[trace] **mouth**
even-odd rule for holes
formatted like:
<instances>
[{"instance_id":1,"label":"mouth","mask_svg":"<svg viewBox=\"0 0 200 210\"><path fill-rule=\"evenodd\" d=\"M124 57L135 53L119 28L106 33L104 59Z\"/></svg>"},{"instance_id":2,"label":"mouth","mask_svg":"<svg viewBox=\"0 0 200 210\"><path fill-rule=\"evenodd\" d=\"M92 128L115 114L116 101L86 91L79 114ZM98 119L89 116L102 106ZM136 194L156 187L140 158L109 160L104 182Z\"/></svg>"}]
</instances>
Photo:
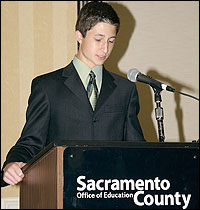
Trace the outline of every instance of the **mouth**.
<instances>
[{"instance_id":1,"label":"mouth","mask_svg":"<svg viewBox=\"0 0 200 210\"><path fill-rule=\"evenodd\" d=\"M101 60L105 60L106 58L106 56L101 56L97 55L97 57Z\"/></svg>"}]
</instances>

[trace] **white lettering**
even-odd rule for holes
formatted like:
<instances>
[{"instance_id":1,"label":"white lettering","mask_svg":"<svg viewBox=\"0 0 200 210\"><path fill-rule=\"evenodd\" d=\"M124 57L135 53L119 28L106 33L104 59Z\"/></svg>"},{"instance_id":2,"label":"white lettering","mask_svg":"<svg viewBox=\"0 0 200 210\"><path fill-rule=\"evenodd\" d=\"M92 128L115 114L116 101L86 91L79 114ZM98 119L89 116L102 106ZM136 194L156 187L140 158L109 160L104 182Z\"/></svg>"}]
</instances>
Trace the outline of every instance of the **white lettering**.
<instances>
[{"instance_id":1,"label":"white lettering","mask_svg":"<svg viewBox=\"0 0 200 210\"><path fill-rule=\"evenodd\" d=\"M165 180L162 180L160 184L161 188L161 189L166 190L168 190L170 187L170 182L168 180L164 179ZM166 186L165 187L165 185L166 185Z\"/></svg>"},{"instance_id":2,"label":"white lettering","mask_svg":"<svg viewBox=\"0 0 200 210\"><path fill-rule=\"evenodd\" d=\"M111 184L111 182L110 178L109 180L105 180L105 190L106 190L110 189L108 187L110 182Z\"/></svg>"},{"instance_id":3,"label":"white lettering","mask_svg":"<svg viewBox=\"0 0 200 210\"><path fill-rule=\"evenodd\" d=\"M158 196L159 195L155 195L155 205L157 206L164 205L164 195L160 195L160 202Z\"/></svg>"},{"instance_id":4,"label":"white lettering","mask_svg":"<svg viewBox=\"0 0 200 210\"><path fill-rule=\"evenodd\" d=\"M99 194L99 199L103 194L107 198L125 198L132 197L135 204L139 206L143 206L145 205L149 206L153 205L160 206L167 205L165 206L171 205L182 206L183 209L186 209L188 206L191 198L191 194L185 195L178 192L174 194L159 195L153 194L155 195L147 194L145 196L145 190L168 190L170 187L170 182L166 179L160 180L158 176L154 180L150 179L143 180L139 179L135 181L132 179L105 179L94 180L92 179L86 180L86 176L78 176L77 179L77 191L81 191L77 193L77 198L94 198L95 194L91 194L88 192L80 192L85 190L90 191L97 191L95 190L104 191L108 191L110 190L115 191L124 190L122 191L129 190L139 190L134 194L126 193L126 192L114 194L110 192L106 192Z\"/></svg>"},{"instance_id":5,"label":"white lettering","mask_svg":"<svg viewBox=\"0 0 200 210\"><path fill-rule=\"evenodd\" d=\"M116 179L114 179L112 184L111 187L112 190L115 191L119 190L120 185L119 187L119 181Z\"/></svg>"},{"instance_id":6,"label":"white lettering","mask_svg":"<svg viewBox=\"0 0 200 210\"><path fill-rule=\"evenodd\" d=\"M144 194L144 191L139 191L135 193L133 199L135 204L139 206L143 206L144 204L144 202L139 202L138 197L140 194Z\"/></svg>"},{"instance_id":7,"label":"white lettering","mask_svg":"<svg viewBox=\"0 0 200 210\"><path fill-rule=\"evenodd\" d=\"M175 202L177 205L181 205L181 201L180 203L179 199L181 196L177 191L174 196L175 198Z\"/></svg>"},{"instance_id":8,"label":"white lettering","mask_svg":"<svg viewBox=\"0 0 200 210\"><path fill-rule=\"evenodd\" d=\"M173 195L169 194L170 195L165 195L165 205L174 205L174 199ZM169 199L169 203L168 201Z\"/></svg>"},{"instance_id":9,"label":"white lettering","mask_svg":"<svg viewBox=\"0 0 200 210\"><path fill-rule=\"evenodd\" d=\"M79 192L77 194L77 198L95 198L95 194L90 194L87 192L81 192L83 193Z\"/></svg>"},{"instance_id":10,"label":"white lettering","mask_svg":"<svg viewBox=\"0 0 200 210\"><path fill-rule=\"evenodd\" d=\"M155 184L155 188L156 190L160 190L159 184L157 184L161 181L160 180L157 176L154 180Z\"/></svg>"},{"instance_id":11,"label":"white lettering","mask_svg":"<svg viewBox=\"0 0 200 210\"><path fill-rule=\"evenodd\" d=\"M154 180L150 179L144 180L140 179L136 180L136 182L132 179L127 180L127 179L122 180L112 179L114 180L108 179L101 179L96 181L92 179L86 180L85 181L86 177L84 176L79 176L77 179L77 183L82 186L77 187L78 192L79 191L82 191L86 189L90 191L100 190L101 191L106 190L106 191L111 189L115 191L120 190L134 190L143 191L144 189L147 190L159 190L161 189L166 190L170 188L170 183L169 181L165 179L161 181L160 180L157 176Z\"/></svg>"},{"instance_id":12,"label":"white lettering","mask_svg":"<svg viewBox=\"0 0 200 210\"><path fill-rule=\"evenodd\" d=\"M129 190L131 188L131 190L134 190L134 180L130 179L132 180L128 180L126 179L124 180L120 180L120 190L126 190L124 189ZM125 187L124 185L125 183ZM131 187L130 186L131 184Z\"/></svg>"},{"instance_id":13,"label":"white lettering","mask_svg":"<svg viewBox=\"0 0 200 210\"><path fill-rule=\"evenodd\" d=\"M95 191L96 190L95 185L95 181L93 179L89 179L91 180L88 180L87 189L89 191L93 191L91 190Z\"/></svg>"},{"instance_id":14,"label":"white lettering","mask_svg":"<svg viewBox=\"0 0 200 210\"><path fill-rule=\"evenodd\" d=\"M101 187L100 184L105 182L103 181L105 180L101 179L97 181L96 186L98 190L103 191L104 189L104 187Z\"/></svg>"},{"instance_id":15,"label":"white lettering","mask_svg":"<svg viewBox=\"0 0 200 210\"><path fill-rule=\"evenodd\" d=\"M138 179L135 184L136 189L141 191L144 190L144 181L140 179ZM146 181L146 180L145 179L145 181Z\"/></svg>"},{"instance_id":16,"label":"white lettering","mask_svg":"<svg viewBox=\"0 0 200 210\"><path fill-rule=\"evenodd\" d=\"M152 195L148 194L144 197L144 202L147 206L151 206L154 202L154 199ZM149 202L148 200L149 198Z\"/></svg>"},{"instance_id":17,"label":"white lettering","mask_svg":"<svg viewBox=\"0 0 200 210\"><path fill-rule=\"evenodd\" d=\"M188 194L187 198L186 195L183 194L182 197L184 202L184 206L181 208L186 209L187 208L190 201L191 195L192 194Z\"/></svg>"},{"instance_id":18,"label":"white lettering","mask_svg":"<svg viewBox=\"0 0 200 210\"><path fill-rule=\"evenodd\" d=\"M77 179L77 183L83 186L81 187L77 187L77 190L80 191L84 191L86 187L86 184L80 179L85 179L85 176L79 176Z\"/></svg>"},{"instance_id":19,"label":"white lettering","mask_svg":"<svg viewBox=\"0 0 200 210\"><path fill-rule=\"evenodd\" d=\"M154 181L150 179L151 180L145 180L145 190L150 190L148 189L153 190L154 190L154 186L155 184L154 183L158 177L156 177ZM148 182L150 184L150 188L149 189Z\"/></svg>"}]
</instances>

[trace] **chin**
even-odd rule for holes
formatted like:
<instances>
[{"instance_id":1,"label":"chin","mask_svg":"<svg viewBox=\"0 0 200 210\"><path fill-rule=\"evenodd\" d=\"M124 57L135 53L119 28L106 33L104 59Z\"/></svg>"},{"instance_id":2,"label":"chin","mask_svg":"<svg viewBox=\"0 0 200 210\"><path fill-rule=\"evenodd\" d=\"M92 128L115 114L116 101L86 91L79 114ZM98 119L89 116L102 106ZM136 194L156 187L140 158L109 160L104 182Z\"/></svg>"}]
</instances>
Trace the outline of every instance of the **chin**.
<instances>
[{"instance_id":1,"label":"chin","mask_svg":"<svg viewBox=\"0 0 200 210\"><path fill-rule=\"evenodd\" d=\"M105 61L106 60L101 60L95 63L97 65L103 65Z\"/></svg>"}]
</instances>

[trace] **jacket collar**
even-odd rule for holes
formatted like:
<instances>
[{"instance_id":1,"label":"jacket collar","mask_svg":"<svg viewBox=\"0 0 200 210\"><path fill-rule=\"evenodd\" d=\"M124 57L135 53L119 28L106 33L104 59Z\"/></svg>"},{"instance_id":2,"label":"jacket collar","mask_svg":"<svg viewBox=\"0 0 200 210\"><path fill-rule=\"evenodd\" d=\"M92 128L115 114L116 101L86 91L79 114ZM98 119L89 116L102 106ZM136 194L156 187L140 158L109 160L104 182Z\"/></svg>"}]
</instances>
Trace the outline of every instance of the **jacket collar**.
<instances>
[{"instance_id":1,"label":"jacket collar","mask_svg":"<svg viewBox=\"0 0 200 210\"><path fill-rule=\"evenodd\" d=\"M84 105L86 105L93 113L93 111L88 98L83 84L72 62L70 64L63 69L62 76L66 78L64 82L65 85L82 101ZM96 113L109 98L109 97L113 92L117 85L116 81L110 73L103 67L103 74L102 85L99 97L97 103L95 113Z\"/></svg>"}]
</instances>

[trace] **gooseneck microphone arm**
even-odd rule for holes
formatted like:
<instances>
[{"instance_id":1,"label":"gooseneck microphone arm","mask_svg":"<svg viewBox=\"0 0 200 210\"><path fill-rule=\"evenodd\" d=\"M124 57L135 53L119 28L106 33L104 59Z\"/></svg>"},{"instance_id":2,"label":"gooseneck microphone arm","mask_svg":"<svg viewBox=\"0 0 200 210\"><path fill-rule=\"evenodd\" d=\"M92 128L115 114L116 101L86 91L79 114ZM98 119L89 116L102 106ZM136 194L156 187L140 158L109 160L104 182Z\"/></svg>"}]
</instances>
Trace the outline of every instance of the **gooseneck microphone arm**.
<instances>
[{"instance_id":1,"label":"gooseneck microphone arm","mask_svg":"<svg viewBox=\"0 0 200 210\"><path fill-rule=\"evenodd\" d=\"M127 76L130 81L135 82L139 81L140 82L148 84L153 88L164 90L172 92L181 94L192 98L198 101L199 101L199 98L193 96L176 90L173 88L158 81L153 79L154 78L152 78L141 73L138 69L134 68L129 70Z\"/></svg>"},{"instance_id":2,"label":"gooseneck microphone arm","mask_svg":"<svg viewBox=\"0 0 200 210\"><path fill-rule=\"evenodd\" d=\"M133 82L140 82L148 84L153 88L154 92L154 99L156 104L155 113L158 126L159 141L162 142L164 142L165 138L164 131L163 119L164 119L163 109L161 106L161 96L160 94L162 90L164 90L181 94L192 98L198 101L199 101L199 99L191 95L178 91L173 88L158 81L152 78L141 73L138 69L134 68L132 69L130 69L127 74L128 79Z\"/></svg>"},{"instance_id":3,"label":"gooseneck microphone arm","mask_svg":"<svg viewBox=\"0 0 200 210\"><path fill-rule=\"evenodd\" d=\"M158 127L159 141L160 142L164 142L165 138L164 131L164 127L163 123L164 115L163 108L161 107L161 103L162 99L161 98L161 94L160 94L162 90L158 88L152 88L154 91L154 100L156 104L155 113L156 118Z\"/></svg>"}]
</instances>

